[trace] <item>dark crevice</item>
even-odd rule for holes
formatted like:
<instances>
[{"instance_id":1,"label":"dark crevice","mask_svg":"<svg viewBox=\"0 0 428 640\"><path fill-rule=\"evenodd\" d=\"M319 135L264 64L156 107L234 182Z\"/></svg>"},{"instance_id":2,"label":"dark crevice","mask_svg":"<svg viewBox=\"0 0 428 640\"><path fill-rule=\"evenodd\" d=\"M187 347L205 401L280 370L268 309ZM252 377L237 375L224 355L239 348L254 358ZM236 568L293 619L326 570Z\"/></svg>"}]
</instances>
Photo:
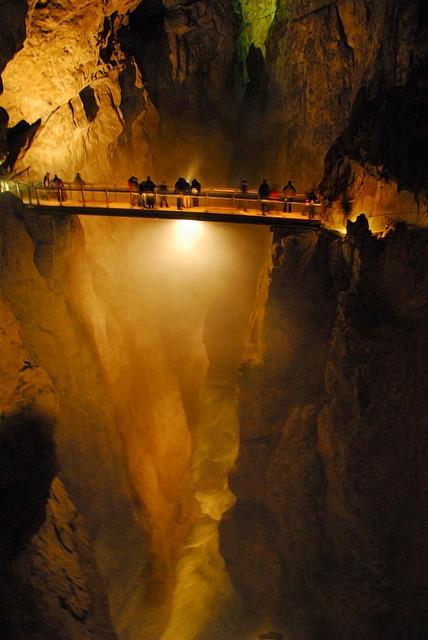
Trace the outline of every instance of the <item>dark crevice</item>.
<instances>
[{"instance_id":1,"label":"dark crevice","mask_svg":"<svg viewBox=\"0 0 428 640\"><path fill-rule=\"evenodd\" d=\"M307 18L322 12L331 7L337 5L337 0L332 1L334 2L327 3L313 10L302 15L296 17L289 21L291 22L289 23L293 23L301 21Z\"/></svg>"},{"instance_id":2,"label":"dark crevice","mask_svg":"<svg viewBox=\"0 0 428 640\"><path fill-rule=\"evenodd\" d=\"M339 9L337 5L333 5L335 6L335 10L337 21L338 30L340 35L341 41L342 44L353 53L353 49L349 44L346 32L340 13Z\"/></svg>"},{"instance_id":3,"label":"dark crevice","mask_svg":"<svg viewBox=\"0 0 428 640\"><path fill-rule=\"evenodd\" d=\"M348 127L336 141L326 157L326 175L333 177L334 187L332 196L335 200L346 188L351 177L351 168L344 160L348 156L363 166L369 165L382 167L380 178L387 180L395 180L400 188L416 193L427 187L428 165L426 150L428 143L428 134L426 128L426 114L428 110L428 96L426 79L428 71L428 63L423 68L415 68L406 86L383 88L372 99L370 87L361 89L357 97ZM331 181L327 178L323 184L324 188ZM343 171L339 168L343 164Z\"/></svg>"},{"instance_id":4,"label":"dark crevice","mask_svg":"<svg viewBox=\"0 0 428 640\"><path fill-rule=\"evenodd\" d=\"M97 102L94 89L90 85L81 90L79 94L85 111L86 117L89 122L93 122L96 118L97 114L99 110L99 106Z\"/></svg>"}]
</instances>

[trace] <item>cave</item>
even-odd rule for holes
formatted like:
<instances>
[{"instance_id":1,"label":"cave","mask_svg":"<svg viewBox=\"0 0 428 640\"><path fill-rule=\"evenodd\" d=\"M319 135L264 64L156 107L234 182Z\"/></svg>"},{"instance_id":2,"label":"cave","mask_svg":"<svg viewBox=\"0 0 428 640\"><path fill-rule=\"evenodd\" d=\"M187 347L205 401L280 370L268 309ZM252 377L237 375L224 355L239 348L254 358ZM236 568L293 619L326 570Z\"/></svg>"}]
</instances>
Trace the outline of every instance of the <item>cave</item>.
<instances>
[{"instance_id":1,"label":"cave","mask_svg":"<svg viewBox=\"0 0 428 640\"><path fill-rule=\"evenodd\" d=\"M185 0L0 0L0 562L0 637L5 640L421 640L428 638L428 360L428 290L427 51L428 13L424 0ZM258 211L257 186L265 178L276 192L291 179L301 197L287 211L285 202ZM127 191L129 175L168 185L167 210ZM178 176L200 179L203 191L185 203L172 187ZM234 194L225 216L208 208L208 191ZM252 188L248 211L239 198L239 185L244 178ZM62 188L44 184L46 174L61 176ZM126 210L113 199L119 192L127 197ZM315 192L316 220L308 213Z\"/></svg>"}]
</instances>

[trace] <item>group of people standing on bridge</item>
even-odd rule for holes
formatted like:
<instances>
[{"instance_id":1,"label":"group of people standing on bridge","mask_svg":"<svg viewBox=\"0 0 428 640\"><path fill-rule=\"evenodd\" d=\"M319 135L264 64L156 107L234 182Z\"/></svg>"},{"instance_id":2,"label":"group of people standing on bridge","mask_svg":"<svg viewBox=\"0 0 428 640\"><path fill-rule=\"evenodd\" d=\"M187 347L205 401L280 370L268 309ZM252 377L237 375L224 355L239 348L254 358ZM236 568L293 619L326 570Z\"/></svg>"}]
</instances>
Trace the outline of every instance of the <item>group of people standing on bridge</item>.
<instances>
[{"instance_id":1,"label":"group of people standing on bridge","mask_svg":"<svg viewBox=\"0 0 428 640\"><path fill-rule=\"evenodd\" d=\"M167 184L163 180L157 187L149 175L146 180L139 182L137 176L131 176L128 180L128 186L131 196L131 206L141 206L144 208L154 209L156 202L156 193L159 197L159 208L169 208L167 194L169 193ZM183 177L179 177L175 184L174 189L177 199L176 205L179 210L192 206L199 207L199 198L202 186L200 182L195 177L190 183Z\"/></svg>"},{"instance_id":2,"label":"group of people standing on bridge","mask_svg":"<svg viewBox=\"0 0 428 640\"><path fill-rule=\"evenodd\" d=\"M164 208L169 208L168 196L176 195L176 208L180 210L191 207L198 208L202 186L196 177L190 182L181 176L176 181L173 188L169 189L165 181L156 185L150 176L140 182L136 176L131 176L128 180L128 188L130 195L130 202L132 207L140 206L147 209ZM266 178L261 182L258 189L250 188L247 179L242 179L240 186L240 192L237 198L238 209L247 212L247 208L250 201L258 200L262 215L268 215L275 203L282 204L283 213L291 213L295 204L304 205L305 211L310 219L315 218L315 207L320 204L314 190L304 194L297 194L296 188L290 179L281 190L277 184L270 186ZM59 203L63 202L68 199L64 182L56 173L52 180L47 172L43 179L43 185L46 190L55 190ZM78 172L73 181L67 188L83 190L87 185ZM236 199L236 191L232 197ZM278 211L278 206L273 207Z\"/></svg>"},{"instance_id":3,"label":"group of people standing on bridge","mask_svg":"<svg viewBox=\"0 0 428 640\"><path fill-rule=\"evenodd\" d=\"M54 177L51 179L49 171L43 176L43 187L47 190L51 189L55 189L57 197L59 203L66 201L68 197L67 194L65 184L62 178L58 177L58 175L54 173ZM83 189L86 184L78 171L74 179L73 184L76 188Z\"/></svg>"},{"instance_id":4,"label":"group of people standing on bridge","mask_svg":"<svg viewBox=\"0 0 428 640\"><path fill-rule=\"evenodd\" d=\"M262 215L269 213L271 206L269 201L278 201L283 200L283 212L288 213L292 212L293 202L302 202L303 199L297 200L297 191L291 180L286 183L282 190L282 198L277 184L269 185L265 178L261 183L258 189L258 193ZM315 205L317 201L317 197L314 191L310 191L304 196L303 200L308 211L308 218L313 219L315 215ZM241 184L241 193L248 194L248 184L245 179Z\"/></svg>"}]
</instances>

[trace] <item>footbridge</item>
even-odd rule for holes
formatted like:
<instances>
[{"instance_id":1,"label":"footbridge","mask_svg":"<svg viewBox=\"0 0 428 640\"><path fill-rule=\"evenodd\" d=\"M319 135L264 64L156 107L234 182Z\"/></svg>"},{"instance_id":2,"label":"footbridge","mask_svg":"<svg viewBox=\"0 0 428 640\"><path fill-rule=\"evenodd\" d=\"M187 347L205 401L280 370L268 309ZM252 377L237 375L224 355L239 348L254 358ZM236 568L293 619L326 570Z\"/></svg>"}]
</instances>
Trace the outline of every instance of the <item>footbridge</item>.
<instances>
[{"instance_id":1,"label":"footbridge","mask_svg":"<svg viewBox=\"0 0 428 640\"><path fill-rule=\"evenodd\" d=\"M308 202L304 194L297 194L285 202L283 198L274 198L260 199L256 191L251 189L245 194L233 189L222 187L214 187L202 190L198 196L176 194L170 191L164 194L156 193L151 197L119 186L101 185L87 185L78 187L74 184L64 184L64 188L45 188L41 185L28 182L17 182L3 180L0 185L2 191L12 192L21 199L27 211L40 215L62 215L67 214L131 218L178 219L259 225L299 231L320 228L321 203L315 202Z\"/></svg>"}]
</instances>

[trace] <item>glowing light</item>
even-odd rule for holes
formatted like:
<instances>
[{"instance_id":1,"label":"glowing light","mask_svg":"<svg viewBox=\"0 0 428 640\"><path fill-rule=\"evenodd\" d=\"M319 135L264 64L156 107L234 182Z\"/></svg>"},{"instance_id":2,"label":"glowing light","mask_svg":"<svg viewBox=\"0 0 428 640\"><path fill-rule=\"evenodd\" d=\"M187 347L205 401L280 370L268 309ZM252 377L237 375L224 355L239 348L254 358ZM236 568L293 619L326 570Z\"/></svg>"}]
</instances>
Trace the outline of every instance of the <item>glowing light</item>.
<instances>
[{"instance_id":1,"label":"glowing light","mask_svg":"<svg viewBox=\"0 0 428 640\"><path fill-rule=\"evenodd\" d=\"M203 227L202 223L194 220L177 220L175 227L175 245L178 250L184 253L190 252L197 246L202 234Z\"/></svg>"}]
</instances>

